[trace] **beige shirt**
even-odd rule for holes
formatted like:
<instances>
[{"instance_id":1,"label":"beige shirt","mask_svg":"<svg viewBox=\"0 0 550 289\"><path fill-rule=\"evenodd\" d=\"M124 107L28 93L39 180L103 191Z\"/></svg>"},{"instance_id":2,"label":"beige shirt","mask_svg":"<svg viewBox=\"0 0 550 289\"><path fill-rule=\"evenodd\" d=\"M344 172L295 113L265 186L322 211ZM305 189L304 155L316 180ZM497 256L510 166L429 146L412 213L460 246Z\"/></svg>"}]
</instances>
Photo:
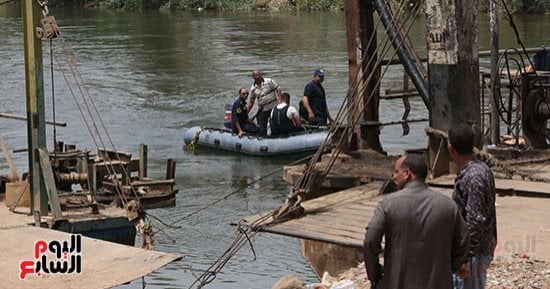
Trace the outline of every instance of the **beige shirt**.
<instances>
[{"instance_id":1,"label":"beige shirt","mask_svg":"<svg viewBox=\"0 0 550 289\"><path fill-rule=\"evenodd\" d=\"M264 78L264 81L259 85L252 85L250 89L250 102L257 102L259 107L264 111L270 111L276 106L277 102L277 95L276 93L278 88L278 84L274 80L270 78Z\"/></svg>"}]
</instances>

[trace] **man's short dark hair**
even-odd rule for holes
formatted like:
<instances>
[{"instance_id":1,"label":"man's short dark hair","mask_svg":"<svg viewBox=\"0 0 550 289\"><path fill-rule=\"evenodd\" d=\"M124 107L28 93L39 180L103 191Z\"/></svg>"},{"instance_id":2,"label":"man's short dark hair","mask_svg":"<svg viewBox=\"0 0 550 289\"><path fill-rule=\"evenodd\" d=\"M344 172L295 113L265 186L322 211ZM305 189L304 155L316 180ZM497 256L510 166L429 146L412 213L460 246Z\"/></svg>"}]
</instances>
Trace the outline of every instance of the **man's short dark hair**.
<instances>
[{"instance_id":1,"label":"man's short dark hair","mask_svg":"<svg viewBox=\"0 0 550 289\"><path fill-rule=\"evenodd\" d=\"M288 105L290 102L290 94L285 92L286 93L282 93L281 97L283 101L287 103Z\"/></svg>"},{"instance_id":2,"label":"man's short dark hair","mask_svg":"<svg viewBox=\"0 0 550 289\"><path fill-rule=\"evenodd\" d=\"M475 137L473 130L469 125L463 124L456 124L451 127L448 134L448 138L451 146L455 149L458 154L463 155L468 155L473 153L473 149L474 145Z\"/></svg>"},{"instance_id":3,"label":"man's short dark hair","mask_svg":"<svg viewBox=\"0 0 550 289\"><path fill-rule=\"evenodd\" d=\"M401 165L401 169L409 169L419 180L423 181L427 178L428 169L425 154L415 153L407 153Z\"/></svg>"}]
</instances>

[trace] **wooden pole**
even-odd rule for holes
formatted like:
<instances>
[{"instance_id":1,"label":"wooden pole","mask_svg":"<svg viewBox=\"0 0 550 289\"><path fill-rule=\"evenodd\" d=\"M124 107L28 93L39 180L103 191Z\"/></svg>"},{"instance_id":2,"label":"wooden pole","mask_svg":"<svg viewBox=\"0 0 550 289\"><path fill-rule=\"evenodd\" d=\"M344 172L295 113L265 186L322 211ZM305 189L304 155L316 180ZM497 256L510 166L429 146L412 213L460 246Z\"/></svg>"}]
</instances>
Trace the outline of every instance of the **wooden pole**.
<instances>
[{"instance_id":1,"label":"wooden pole","mask_svg":"<svg viewBox=\"0 0 550 289\"><path fill-rule=\"evenodd\" d=\"M42 29L40 24L41 8L36 0L21 0L22 11L25 59L26 95L28 148L30 190L32 195L31 202L31 211L36 212L43 216L48 214L48 198L40 168L40 159L38 149L46 149L45 126L44 91L43 76L42 51Z\"/></svg>"},{"instance_id":2,"label":"wooden pole","mask_svg":"<svg viewBox=\"0 0 550 289\"><path fill-rule=\"evenodd\" d=\"M500 103L496 100L496 96L500 95L500 79L498 69L499 47L499 32L498 9L499 9L498 0L490 0L490 19L491 41L491 92L490 96L493 96L490 102L492 111L491 118L491 143L496 144L500 143L500 122L499 109Z\"/></svg>"},{"instance_id":3,"label":"wooden pole","mask_svg":"<svg viewBox=\"0 0 550 289\"><path fill-rule=\"evenodd\" d=\"M372 5L369 1L349 0L345 0L345 8L347 37L349 85L351 86L354 81L359 81L358 87L363 87L367 85L366 89L357 89L362 92L361 96L363 100L360 108L352 107L347 108L350 112L355 111L362 114L363 121L374 122L379 122L379 98L380 100L379 86L376 85L380 76L380 67L375 65L377 56L376 51L377 44L376 32L374 28L374 10ZM375 126L357 126L353 128L354 136L350 144L350 148L358 147L369 148L379 151L383 151L379 138L380 132L380 128ZM358 115L349 113L349 120L358 119ZM365 81L370 74L374 74L369 83ZM369 46L369 41L372 37L374 39ZM371 65L367 66L370 61Z\"/></svg>"},{"instance_id":4,"label":"wooden pole","mask_svg":"<svg viewBox=\"0 0 550 289\"><path fill-rule=\"evenodd\" d=\"M145 144L140 144L139 151L139 179L143 179L147 177L147 160L148 156L147 145Z\"/></svg>"},{"instance_id":5,"label":"wooden pole","mask_svg":"<svg viewBox=\"0 0 550 289\"><path fill-rule=\"evenodd\" d=\"M360 63L362 55L361 49L360 20L359 0L347 0L344 2L344 6L346 21L347 42L348 56L348 79L350 90L360 70ZM353 97L359 97L356 95L348 95L349 99L348 100L348 122L349 124L353 123L354 119L358 119L359 115L356 115L363 111L362 107L353 107ZM348 145L350 150L354 150L360 147L361 143L361 138L359 137L361 133L360 125L358 124L352 128L352 139ZM358 88L363 84L359 83Z\"/></svg>"},{"instance_id":6,"label":"wooden pole","mask_svg":"<svg viewBox=\"0 0 550 289\"><path fill-rule=\"evenodd\" d=\"M27 121L27 118L25 117L12 114L4 113L0 113L0 118L7 118L11 119L22 120ZM58 126L65 127L67 126L67 124L63 122L54 122L46 119L45 124Z\"/></svg>"},{"instance_id":7,"label":"wooden pole","mask_svg":"<svg viewBox=\"0 0 550 289\"><path fill-rule=\"evenodd\" d=\"M176 164L175 160L171 159L168 159L167 162L166 179L168 180L173 179L175 178L175 174Z\"/></svg>"},{"instance_id":8,"label":"wooden pole","mask_svg":"<svg viewBox=\"0 0 550 289\"><path fill-rule=\"evenodd\" d=\"M438 0L427 0L426 7L428 7L426 14L429 82L430 106L430 127L444 131L448 131L453 124L460 123L468 123L474 127L478 144L481 129L480 122L479 58L477 11L477 0L454 1ZM440 140L430 135L428 151L431 167L438 168L433 172L434 176L448 173L450 158L449 154L439 155L440 166L432 163L440 147Z\"/></svg>"}]
</instances>

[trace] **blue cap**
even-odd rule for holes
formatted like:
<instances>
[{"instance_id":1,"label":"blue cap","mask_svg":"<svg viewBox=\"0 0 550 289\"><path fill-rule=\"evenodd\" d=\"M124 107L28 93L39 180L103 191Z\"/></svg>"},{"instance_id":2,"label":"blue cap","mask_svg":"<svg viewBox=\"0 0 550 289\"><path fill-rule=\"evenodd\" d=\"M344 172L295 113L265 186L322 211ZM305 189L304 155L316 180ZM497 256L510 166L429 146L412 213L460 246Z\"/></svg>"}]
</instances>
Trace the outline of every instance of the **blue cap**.
<instances>
[{"instance_id":1,"label":"blue cap","mask_svg":"<svg viewBox=\"0 0 550 289\"><path fill-rule=\"evenodd\" d=\"M324 70L320 69L316 69L314 72L314 76L324 77L324 75L325 77Z\"/></svg>"}]
</instances>

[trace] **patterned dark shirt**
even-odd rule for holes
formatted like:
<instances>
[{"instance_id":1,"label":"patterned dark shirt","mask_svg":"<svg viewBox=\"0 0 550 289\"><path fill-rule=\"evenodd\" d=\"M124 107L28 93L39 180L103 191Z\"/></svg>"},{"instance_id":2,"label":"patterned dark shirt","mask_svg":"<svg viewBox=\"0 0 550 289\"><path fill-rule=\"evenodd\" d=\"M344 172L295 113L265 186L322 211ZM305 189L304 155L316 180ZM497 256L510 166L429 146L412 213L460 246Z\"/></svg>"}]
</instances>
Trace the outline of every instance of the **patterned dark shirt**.
<instances>
[{"instance_id":1,"label":"patterned dark shirt","mask_svg":"<svg viewBox=\"0 0 550 289\"><path fill-rule=\"evenodd\" d=\"M467 223L470 236L470 244L469 256L474 256L478 254L487 255L493 255L497 240L495 198L495 183L492 171L485 163L477 159L473 159L467 163L465 167L461 170L455 180L455 185L453 193L453 199L457 204L462 215Z\"/></svg>"}]
</instances>

